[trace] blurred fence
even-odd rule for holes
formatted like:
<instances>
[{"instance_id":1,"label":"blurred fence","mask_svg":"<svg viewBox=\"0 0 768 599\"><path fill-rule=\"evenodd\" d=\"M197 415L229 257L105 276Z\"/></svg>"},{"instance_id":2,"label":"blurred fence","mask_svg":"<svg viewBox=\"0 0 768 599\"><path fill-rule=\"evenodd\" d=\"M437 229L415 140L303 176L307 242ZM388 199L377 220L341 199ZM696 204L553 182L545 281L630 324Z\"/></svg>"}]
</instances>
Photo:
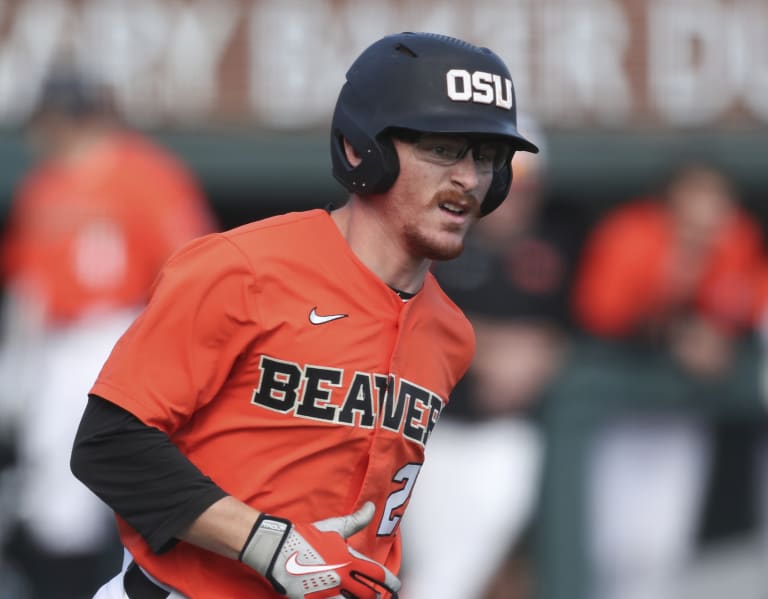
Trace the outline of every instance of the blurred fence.
<instances>
[{"instance_id":1,"label":"blurred fence","mask_svg":"<svg viewBox=\"0 0 768 599\"><path fill-rule=\"evenodd\" d=\"M760 352L754 343L746 342L740 348L732 370L723 380L705 382L687 375L667 356L658 352L595 341L587 338L576 338L565 368L543 407L541 420L547 443L547 463L545 468L536 543L538 599L590 599L589 519L587 501L589 479L587 471L588 456L596 436L606 424L625 415L652 416L680 415L697 419L710 426L726 422L737 423L743 430L751 431L765 421L764 399L760 391L761 361ZM741 510L724 516L729 522L719 527L721 536L745 534L745 527L754 524L754 515L743 512L755 497L745 497L738 486L731 486L720 499L717 510ZM746 461L736 467L739 476L751 477ZM654 473L640 469L637 475L652 483ZM648 520L642 524L652 528L658 526L649 510ZM701 540L706 517L706 509L697 536Z\"/></svg>"}]
</instances>

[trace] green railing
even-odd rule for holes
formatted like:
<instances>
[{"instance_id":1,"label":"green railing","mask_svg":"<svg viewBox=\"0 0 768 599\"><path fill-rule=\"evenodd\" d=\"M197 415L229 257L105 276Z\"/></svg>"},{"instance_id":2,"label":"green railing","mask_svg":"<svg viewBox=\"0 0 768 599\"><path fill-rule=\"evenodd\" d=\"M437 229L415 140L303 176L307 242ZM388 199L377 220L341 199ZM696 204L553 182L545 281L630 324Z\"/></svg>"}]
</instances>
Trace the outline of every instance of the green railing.
<instances>
[{"instance_id":1,"label":"green railing","mask_svg":"<svg viewBox=\"0 0 768 599\"><path fill-rule=\"evenodd\" d=\"M765 419L766 415L759 388L760 354L756 343L750 340L739 347L733 367L726 377L713 381L697 380L685 374L668 356L655 351L618 346L582 338L574 341L567 364L541 407L539 414L547 443L547 452L535 538L535 552L537 599L590 599L590 567L587 549L585 459L595 433L607 419L626 413L669 414L687 413L715 422L722 419Z\"/></svg>"}]
</instances>

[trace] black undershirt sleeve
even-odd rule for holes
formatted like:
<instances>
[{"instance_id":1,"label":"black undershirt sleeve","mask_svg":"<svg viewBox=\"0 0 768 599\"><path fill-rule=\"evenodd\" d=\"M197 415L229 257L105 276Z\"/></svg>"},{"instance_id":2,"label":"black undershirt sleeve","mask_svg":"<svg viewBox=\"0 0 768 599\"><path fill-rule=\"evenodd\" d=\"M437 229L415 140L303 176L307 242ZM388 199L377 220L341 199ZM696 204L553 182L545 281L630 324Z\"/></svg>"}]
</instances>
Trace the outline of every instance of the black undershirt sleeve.
<instances>
[{"instance_id":1,"label":"black undershirt sleeve","mask_svg":"<svg viewBox=\"0 0 768 599\"><path fill-rule=\"evenodd\" d=\"M131 413L101 397L90 395L75 440L70 463L73 474L141 534L154 552L161 553L171 548L177 541L176 536L210 506L227 494L180 452L163 431L146 425Z\"/></svg>"}]
</instances>

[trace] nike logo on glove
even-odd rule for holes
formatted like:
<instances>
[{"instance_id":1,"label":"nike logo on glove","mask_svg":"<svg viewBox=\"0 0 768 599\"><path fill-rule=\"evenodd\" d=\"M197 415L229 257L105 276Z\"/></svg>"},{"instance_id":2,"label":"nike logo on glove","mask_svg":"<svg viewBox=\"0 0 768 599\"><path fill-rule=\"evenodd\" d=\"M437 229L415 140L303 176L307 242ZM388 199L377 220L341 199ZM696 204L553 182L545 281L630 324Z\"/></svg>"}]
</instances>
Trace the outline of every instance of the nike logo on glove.
<instances>
[{"instance_id":1,"label":"nike logo on glove","mask_svg":"<svg viewBox=\"0 0 768 599\"><path fill-rule=\"evenodd\" d=\"M318 315L316 311L316 306L311 311L309 315L309 320L312 324L317 325L324 324L336 320L347 317L349 316L346 314Z\"/></svg>"},{"instance_id":2,"label":"nike logo on glove","mask_svg":"<svg viewBox=\"0 0 768 599\"><path fill-rule=\"evenodd\" d=\"M288 559L285 565L285 569L287 573L296 576L300 576L325 572L344 567L350 564L351 562L336 564L302 564L297 560L298 552L294 552Z\"/></svg>"}]
</instances>

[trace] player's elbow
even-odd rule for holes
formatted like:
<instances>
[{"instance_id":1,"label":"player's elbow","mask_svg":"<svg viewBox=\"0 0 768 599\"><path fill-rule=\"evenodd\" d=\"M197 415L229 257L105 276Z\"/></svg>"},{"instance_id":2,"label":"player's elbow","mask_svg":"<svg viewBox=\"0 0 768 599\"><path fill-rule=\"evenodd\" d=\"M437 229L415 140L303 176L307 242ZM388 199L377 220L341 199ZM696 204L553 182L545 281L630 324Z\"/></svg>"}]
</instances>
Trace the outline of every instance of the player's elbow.
<instances>
[{"instance_id":1,"label":"player's elbow","mask_svg":"<svg viewBox=\"0 0 768 599\"><path fill-rule=\"evenodd\" d=\"M87 484L87 475L92 458L88 443L82 437L79 429L76 435L70 455L70 469L73 475L79 480Z\"/></svg>"},{"instance_id":2,"label":"player's elbow","mask_svg":"<svg viewBox=\"0 0 768 599\"><path fill-rule=\"evenodd\" d=\"M88 487L92 489L93 478L99 470L100 461L104 461L104 457L107 452L99 442L100 432L103 428L98 421L98 416L94 412L90 399L88 404L83 414L74 439L70 455L70 469L73 475Z\"/></svg>"}]
</instances>

